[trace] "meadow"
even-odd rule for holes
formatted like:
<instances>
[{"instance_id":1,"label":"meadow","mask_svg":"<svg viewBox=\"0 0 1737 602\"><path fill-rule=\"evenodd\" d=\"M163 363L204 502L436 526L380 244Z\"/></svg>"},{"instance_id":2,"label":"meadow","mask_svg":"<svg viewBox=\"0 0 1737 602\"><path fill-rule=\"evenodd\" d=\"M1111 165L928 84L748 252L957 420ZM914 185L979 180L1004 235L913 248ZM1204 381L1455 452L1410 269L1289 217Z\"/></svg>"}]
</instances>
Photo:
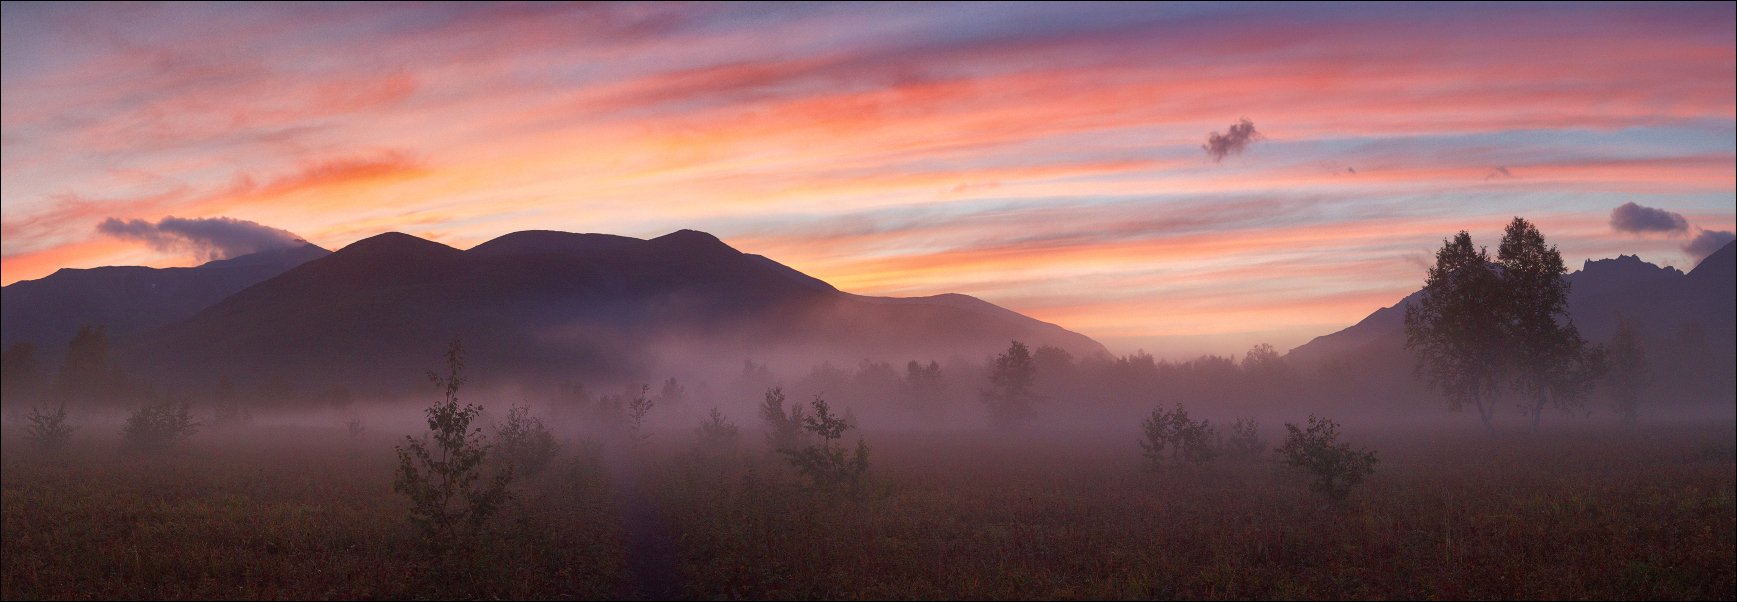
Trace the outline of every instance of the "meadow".
<instances>
[{"instance_id":1,"label":"meadow","mask_svg":"<svg viewBox=\"0 0 1737 602\"><path fill-rule=\"evenodd\" d=\"M253 426L206 430L179 447L156 454L135 453L93 425L62 452L35 449L9 425L2 440L0 598L13 599L288 598L878 598L1347 599L1400 598L1729 599L1737 586L1734 432L1730 421L1619 426L1580 422L1535 433L1421 426L1347 428L1347 438L1381 453L1376 472L1339 505L1310 492L1303 476L1274 462L1226 459L1147 470L1139 453L1137 427L1121 432L876 431L862 433L873 453L869 482L853 492L808 488L750 427L731 449L695 450L692 430L659 431L639 445L563 442L562 456L542 474L520 477L493 528L457 557L431 555L406 519L407 502L391 489L396 435L371 431L354 437L340 424L274 424L264 420ZM1270 447L1280 430L1269 426L1262 432Z\"/></svg>"}]
</instances>

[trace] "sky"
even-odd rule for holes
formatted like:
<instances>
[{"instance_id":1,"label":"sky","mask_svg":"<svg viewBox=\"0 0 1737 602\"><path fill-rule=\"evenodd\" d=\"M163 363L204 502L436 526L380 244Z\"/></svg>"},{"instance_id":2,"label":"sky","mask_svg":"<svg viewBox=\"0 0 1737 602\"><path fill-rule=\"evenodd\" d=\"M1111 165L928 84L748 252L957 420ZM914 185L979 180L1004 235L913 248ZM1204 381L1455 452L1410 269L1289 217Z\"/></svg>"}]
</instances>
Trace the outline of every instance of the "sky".
<instances>
[{"instance_id":1,"label":"sky","mask_svg":"<svg viewBox=\"0 0 1737 602\"><path fill-rule=\"evenodd\" d=\"M1733 3L1669 4L581 4L37 4L4 3L0 122L0 284L43 277L60 268L111 265L185 266L300 238L333 250L380 232L402 231L464 249L515 230L544 229L652 237L683 228L702 230L855 293L898 297L963 292L1088 335L1120 354L1142 349L1162 357L1238 353L1261 341L1286 349L1350 325L1420 287L1435 248L1462 228L1493 249L1512 216L1533 220L1574 270L1585 260L1630 254L1685 270L1737 228L1737 36Z\"/></svg>"}]
</instances>

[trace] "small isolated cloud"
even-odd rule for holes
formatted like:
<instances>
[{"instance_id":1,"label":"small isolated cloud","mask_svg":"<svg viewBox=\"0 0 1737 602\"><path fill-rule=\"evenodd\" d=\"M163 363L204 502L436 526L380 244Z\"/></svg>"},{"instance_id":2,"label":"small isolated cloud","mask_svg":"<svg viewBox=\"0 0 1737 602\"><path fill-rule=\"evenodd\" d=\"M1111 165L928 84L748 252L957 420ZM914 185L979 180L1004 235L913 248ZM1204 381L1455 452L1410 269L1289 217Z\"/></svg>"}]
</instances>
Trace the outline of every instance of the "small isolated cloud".
<instances>
[{"instance_id":1,"label":"small isolated cloud","mask_svg":"<svg viewBox=\"0 0 1737 602\"><path fill-rule=\"evenodd\" d=\"M224 259L304 243L302 239L291 232L250 221L224 217L204 218L179 218L171 216L154 223L136 219L123 221L115 218L107 218L96 227L100 233L118 238L143 242L156 250L164 252L191 252L200 262Z\"/></svg>"},{"instance_id":2,"label":"small isolated cloud","mask_svg":"<svg viewBox=\"0 0 1737 602\"><path fill-rule=\"evenodd\" d=\"M1630 201L1614 209L1610 216L1610 225L1615 231L1634 233L1686 233L1688 225L1683 215L1661 209L1642 206Z\"/></svg>"},{"instance_id":3,"label":"small isolated cloud","mask_svg":"<svg viewBox=\"0 0 1737 602\"><path fill-rule=\"evenodd\" d=\"M1224 134L1213 132L1209 134L1208 141L1202 145L1203 150L1216 162L1222 161L1224 157L1234 154L1241 154L1244 149L1254 142L1265 138L1262 134L1255 130L1255 126L1249 119L1243 118L1237 123L1230 126L1228 132Z\"/></svg>"},{"instance_id":4,"label":"small isolated cloud","mask_svg":"<svg viewBox=\"0 0 1737 602\"><path fill-rule=\"evenodd\" d=\"M1701 260L1722 248L1737 238L1737 233L1730 231L1719 231L1699 230L1698 234L1681 248L1688 255L1698 264Z\"/></svg>"},{"instance_id":5,"label":"small isolated cloud","mask_svg":"<svg viewBox=\"0 0 1737 602\"><path fill-rule=\"evenodd\" d=\"M1510 178L1514 177L1511 171L1506 166L1497 166L1488 173L1484 179L1486 181L1499 178Z\"/></svg>"}]
</instances>

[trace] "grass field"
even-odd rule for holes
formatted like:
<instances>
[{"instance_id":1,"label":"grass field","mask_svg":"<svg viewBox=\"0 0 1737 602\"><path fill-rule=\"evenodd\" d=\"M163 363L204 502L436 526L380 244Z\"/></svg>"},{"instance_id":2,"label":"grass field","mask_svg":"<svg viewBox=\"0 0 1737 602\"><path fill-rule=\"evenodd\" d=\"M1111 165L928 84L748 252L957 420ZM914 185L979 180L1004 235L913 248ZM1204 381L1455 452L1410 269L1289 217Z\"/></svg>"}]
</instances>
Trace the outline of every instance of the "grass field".
<instances>
[{"instance_id":1,"label":"grass field","mask_svg":"<svg viewBox=\"0 0 1737 602\"><path fill-rule=\"evenodd\" d=\"M115 438L83 432L66 453L46 454L8 429L3 444L3 597L7 599L268 598L627 598L671 594L697 598L1446 598L1729 599L1737 582L1734 436L1732 423L1622 427L1578 426L1541 433L1347 429L1347 437L1382 454L1374 475L1337 508L1309 491L1302 477L1268 462L1219 461L1154 473L1143 469L1136 433L1032 435L1016 440L981 432L868 432L874 481L853 495L808 490L749 430L738 451L721 457L694 455L683 432L657 433L643 450L580 448L569 441L554 469L515 484L516 499L472 554L456 560L427 555L406 520L406 502L392 491L393 436L350 437L341 426L260 426L201 434L182 447L153 457L129 453Z\"/></svg>"}]
</instances>

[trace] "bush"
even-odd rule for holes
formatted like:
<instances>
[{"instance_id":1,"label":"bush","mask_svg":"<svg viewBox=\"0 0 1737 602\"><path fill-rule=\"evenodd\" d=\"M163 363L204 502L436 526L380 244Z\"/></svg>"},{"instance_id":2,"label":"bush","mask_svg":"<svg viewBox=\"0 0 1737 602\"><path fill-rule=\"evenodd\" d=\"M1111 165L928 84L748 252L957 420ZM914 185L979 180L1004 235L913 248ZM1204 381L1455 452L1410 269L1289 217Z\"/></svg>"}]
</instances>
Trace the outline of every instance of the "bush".
<instances>
[{"instance_id":1,"label":"bush","mask_svg":"<svg viewBox=\"0 0 1737 602\"><path fill-rule=\"evenodd\" d=\"M851 426L846 420L832 415L827 402L817 396L812 403L814 411L812 415L803 417L803 428L821 437L821 445L810 445L801 449L779 449L797 470L807 477L816 489L829 489L844 486L854 491L861 485L868 469L868 449L865 442L859 439L854 454L847 459L845 449L834 444Z\"/></svg>"},{"instance_id":2,"label":"bush","mask_svg":"<svg viewBox=\"0 0 1737 602\"><path fill-rule=\"evenodd\" d=\"M497 443L496 447L500 458L525 475L533 475L541 473L557 455L559 447L552 434L540 418L530 416L528 407L515 406L510 408L505 423L495 425Z\"/></svg>"},{"instance_id":3,"label":"bush","mask_svg":"<svg viewBox=\"0 0 1737 602\"><path fill-rule=\"evenodd\" d=\"M67 410L63 400L54 411L47 411L33 406L25 416L29 423L25 428L25 437L43 449L56 450L63 448L69 443L75 427L67 424Z\"/></svg>"},{"instance_id":4,"label":"bush","mask_svg":"<svg viewBox=\"0 0 1737 602\"><path fill-rule=\"evenodd\" d=\"M366 433L366 424L358 417L351 417L346 423L346 427L347 431L352 438L359 439Z\"/></svg>"},{"instance_id":5,"label":"bush","mask_svg":"<svg viewBox=\"0 0 1737 602\"><path fill-rule=\"evenodd\" d=\"M1335 503L1341 501L1349 494L1349 489L1362 481L1367 475L1372 474L1377 460L1375 452L1366 450L1352 450L1349 445L1337 441L1339 425L1333 421L1310 415L1306 429L1300 429L1294 424L1286 423L1288 437L1282 447L1277 450L1284 464L1305 469L1315 477L1310 489L1324 494Z\"/></svg>"},{"instance_id":6,"label":"bush","mask_svg":"<svg viewBox=\"0 0 1737 602\"><path fill-rule=\"evenodd\" d=\"M480 429L469 427L482 409L474 404L459 405L457 393L463 383L461 346L455 340L447 353L449 376L444 378L430 372L428 378L444 391L444 400L426 409L428 427L433 435L433 452L426 435L421 439L406 436L406 445L394 448L400 458L393 489L409 497L412 503L409 519L423 531L428 542L440 553L463 550L461 544L485 528L489 519L510 496L507 487L513 476L512 466L503 467L486 485L479 484L483 463L490 449Z\"/></svg>"},{"instance_id":7,"label":"bush","mask_svg":"<svg viewBox=\"0 0 1737 602\"><path fill-rule=\"evenodd\" d=\"M1224 451L1231 457L1241 459L1258 459L1267 452L1265 446L1259 435L1259 424L1252 418L1243 418L1237 420L1231 427L1231 435L1224 443Z\"/></svg>"},{"instance_id":8,"label":"bush","mask_svg":"<svg viewBox=\"0 0 1737 602\"><path fill-rule=\"evenodd\" d=\"M1167 458L1172 463L1183 460L1199 463L1214 459L1218 454L1215 428L1207 420L1195 421L1190 418L1182 404L1178 403L1171 412L1156 408L1143 423L1144 439L1140 442L1150 468L1154 470L1161 469Z\"/></svg>"},{"instance_id":9,"label":"bush","mask_svg":"<svg viewBox=\"0 0 1737 602\"><path fill-rule=\"evenodd\" d=\"M130 414L123 429L123 436L127 443L136 448L147 451L160 451L173 446L195 434L200 424L192 419L190 403L167 400L141 407Z\"/></svg>"}]
</instances>

